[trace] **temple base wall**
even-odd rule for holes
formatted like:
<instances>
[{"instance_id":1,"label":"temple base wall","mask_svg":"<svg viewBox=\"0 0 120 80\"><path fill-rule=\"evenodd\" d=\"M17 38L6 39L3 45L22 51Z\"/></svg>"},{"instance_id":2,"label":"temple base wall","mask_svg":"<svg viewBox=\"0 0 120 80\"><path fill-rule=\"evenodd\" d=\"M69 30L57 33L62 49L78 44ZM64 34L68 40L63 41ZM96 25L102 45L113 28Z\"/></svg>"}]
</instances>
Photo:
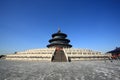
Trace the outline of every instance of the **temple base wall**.
<instances>
[{"instance_id":1,"label":"temple base wall","mask_svg":"<svg viewBox=\"0 0 120 80\"><path fill-rule=\"evenodd\" d=\"M55 56L55 48L46 48L42 49L33 49L21 52L17 52L16 54L5 55L7 56L3 58L5 59L8 60L16 60L31 61L47 61L51 62L52 60L52 56ZM96 52L91 50L81 49L68 48L64 48L63 50L65 54L65 56L67 60L67 62L72 61L88 60L106 60L110 58L112 56L110 55L101 54L100 52Z\"/></svg>"},{"instance_id":2,"label":"temple base wall","mask_svg":"<svg viewBox=\"0 0 120 80\"><path fill-rule=\"evenodd\" d=\"M50 59L40 58L6 58L6 60L16 60L29 61L51 61L51 57Z\"/></svg>"}]
</instances>

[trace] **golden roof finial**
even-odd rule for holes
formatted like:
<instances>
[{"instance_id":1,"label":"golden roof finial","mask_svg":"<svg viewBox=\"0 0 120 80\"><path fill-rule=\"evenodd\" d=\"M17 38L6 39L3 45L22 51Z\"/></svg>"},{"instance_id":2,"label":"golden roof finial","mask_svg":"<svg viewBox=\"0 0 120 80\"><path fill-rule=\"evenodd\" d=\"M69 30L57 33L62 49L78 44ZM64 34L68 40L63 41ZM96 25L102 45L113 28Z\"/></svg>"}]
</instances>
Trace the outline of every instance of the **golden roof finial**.
<instances>
[{"instance_id":1,"label":"golden roof finial","mask_svg":"<svg viewBox=\"0 0 120 80\"><path fill-rule=\"evenodd\" d=\"M58 33L62 32L61 31L59 26L58 29Z\"/></svg>"}]
</instances>

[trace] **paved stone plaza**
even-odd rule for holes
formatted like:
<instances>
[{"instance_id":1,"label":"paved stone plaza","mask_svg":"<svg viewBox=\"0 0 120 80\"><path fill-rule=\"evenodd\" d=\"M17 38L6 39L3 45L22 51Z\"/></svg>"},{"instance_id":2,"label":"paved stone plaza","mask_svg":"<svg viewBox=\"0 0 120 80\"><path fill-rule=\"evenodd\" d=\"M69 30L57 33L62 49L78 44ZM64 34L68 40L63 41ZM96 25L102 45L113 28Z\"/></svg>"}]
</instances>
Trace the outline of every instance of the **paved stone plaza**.
<instances>
[{"instance_id":1,"label":"paved stone plaza","mask_svg":"<svg viewBox=\"0 0 120 80\"><path fill-rule=\"evenodd\" d=\"M120 61L112 61L114 62L106 61L85 61L67 62L50 62L32 61L14 61L0 60L0 80L120 80Z\"/></svg>"}]
</instances>

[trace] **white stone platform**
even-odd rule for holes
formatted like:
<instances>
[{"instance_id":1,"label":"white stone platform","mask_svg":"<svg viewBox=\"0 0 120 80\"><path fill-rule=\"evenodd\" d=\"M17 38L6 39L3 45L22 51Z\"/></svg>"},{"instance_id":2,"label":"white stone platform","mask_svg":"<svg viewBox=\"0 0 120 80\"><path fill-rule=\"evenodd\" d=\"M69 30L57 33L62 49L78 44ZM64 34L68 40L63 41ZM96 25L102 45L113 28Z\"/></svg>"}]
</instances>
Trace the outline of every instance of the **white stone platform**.
<instances>
[{"instance_id":1,"label":"white stone platform","mask_svg":"<svg viewBox=\"0 0 120 80\"><path fill-rule=\"evenodd\" d=\"M51 61L53 54L54 56L55 48L42 48L40 49L34 49L26 50L21 52L17 52L14 54L12 54L6 55L5 59L10 60L37 60L41 61L39 60L44 61ZM63 48L63 50L67 59L67 61L69 57L71 61L82 60L97 60L108 59L108 58L112 56L109 54L104 54L100 52L95 51L86 49L81 49L77 48L79 49L75 48Z\"/></svg>"}]
</instances>

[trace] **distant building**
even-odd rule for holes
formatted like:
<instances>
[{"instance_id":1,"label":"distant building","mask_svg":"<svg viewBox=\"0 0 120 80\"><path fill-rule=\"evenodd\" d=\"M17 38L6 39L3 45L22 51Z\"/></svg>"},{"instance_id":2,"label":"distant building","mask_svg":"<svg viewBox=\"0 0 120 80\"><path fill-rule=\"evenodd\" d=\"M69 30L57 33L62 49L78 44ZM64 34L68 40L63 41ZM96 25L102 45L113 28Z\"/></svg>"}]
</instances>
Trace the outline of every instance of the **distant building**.
<instances>
[{"instance_id":1,"label":"distant building","mask_svg":"<svg viewBox=\"0 0 120 80\"><path fill-rule=\"evenodd\" d=\"M20 52L15 52L15 54L10 54L5 56L7 57L4 59L11 60L36 60L45 61L60 62L67 62L71 61L84 60L100 60L107 59L111 57L110 54L105 54L107 55L100 53L102 52L93 51L93 50L72 48L72 45L68 43L71 41L65 37L67 37L67 34L63 33L59 30L57 31L59 32L52 34L52 39L49 40L49 43L51 43L46 46L49 48L33 49L32 49Z\"/></svg>"},{"instance_id":2,"label":"distant building","mask_svg":"<svg viewBox=\"0 0 120 80\"><path fill-rule=\"evenodd\" d=\"M113 56L110 58L115 59L120 59L120 47L116 47L115 49L108 52L107 53L107 54L111 54Z\"/></svg>"},{"instance_id":3,"label":"distant building","mask_svg":"<svg viewBox=\"0 0 120 80\"><path fill-rule=\"evenodd\" d=\"M0 55L0 59L4 59L5 57L5 55Z\"/></svg>"}]
</instances>

